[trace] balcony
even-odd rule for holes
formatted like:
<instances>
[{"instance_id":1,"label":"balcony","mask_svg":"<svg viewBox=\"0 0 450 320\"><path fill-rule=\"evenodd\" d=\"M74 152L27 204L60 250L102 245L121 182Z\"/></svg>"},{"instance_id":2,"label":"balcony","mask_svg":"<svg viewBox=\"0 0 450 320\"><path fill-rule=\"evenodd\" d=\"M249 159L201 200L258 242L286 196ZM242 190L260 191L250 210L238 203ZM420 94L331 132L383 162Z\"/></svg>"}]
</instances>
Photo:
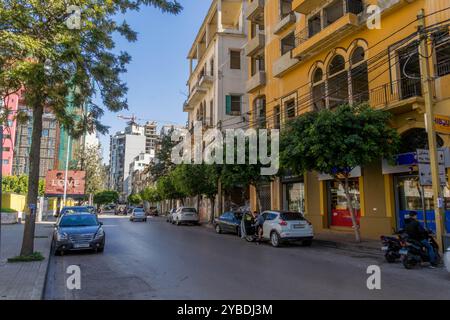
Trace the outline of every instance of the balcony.
<instances>
[{"instance_id":1,"label":"balcony","mask_svg":"<svg viewBox=\"0 0 450 320\"><path fill-rule=\"evenodd\" d=\"M255 22L260 22L264 13L265 0L254 0L248 4L247 9L246 15L246 19Z\"/></svg>"},{"instance_id":2,"label":"balcony","mask_svg":"<svg viewBox=\"0 0 450 320\"><path fill-rule=\"evenodd\" d=\"M264 48L265 44L265 35L263 34L259 34L247 42L245 49L246 56L250 57L254 55Z\"/></svg>"},{"instance_id":3,"label":"balcony","mask_svg":"<svg viewBox=\"0 0 450 320\"><path fill-rule=\"evenodd\" d=\"M280 21L275 27L274 32L274 34L278 35L279 34L288 28L296 23L296 16L294 12L291 12L283 18Z\"/></svg>"},{"instance_id":4,"label":"balcony","mask_svg":"<svg viewBox=\"0 0 450 320\"><path fill-rule=\"evenodd\" d=\"M206 88L202 88L198 83L191 92L191 93L186 103L190 106L192 106L192 107L201 101L202 98L206 95L207 91L207 89Z\"/></svg>"},{"instance_id":5,"label":"balcony","mask_svg":"<svg viewBox=\"0 0 450 320\"><path fill-rule=\"evenodd\" d=\"M308 28L305 28L296 35L296 47L292 52L292 56L299 59L303 59L309 56L311 56L335 46L337 42L338 42L343 38L354 32L360 25L358 15L351 13L347 13L330 25L313 35L310 35Z\"/></svg>"},{"instance_id":6,"label":"balcony","mask_svg":"<svg viewBox=\"0 0 450 320\"><path fill-rule=\"evenodd\" d=\"M193 110L193 105L188 103L188 101L185 101L183 104L183 112L188 112Z\"/></svg>"},{"instance_id":7,"label":"balcony","mask_svg":"<svg viewBox=\"0 0 450 320\"><path fill-rule=\"evenodd\" d=\"M264 71L260 71L254 74L246 83L246 90L249 94L250 93L258 89L266 84L266 74Z\"/></svg>"},{"instance_id":8,"label":"balcony","mask_svg":"<svg viewBox=\"0 0 450 320\"><path fill-rule=\"evenodd\" d=\"M374 108L383 109L391 112L395 114L407 112L416 109L424 107L424 101L422 94L421 81L413 79L401 79L401 80L386 84L371 90L369 94L370 98L370 105Z\"/></svg>"},{"instance_id":9,"label":"balcony","mask_svg":"<svg viewBox=\"0 0 450 320\"><path fill-rule=\"evenodd\" d=\"M292 69L299 63L299 59L295 58L292 57L292 51L289 51L274 62L273 66L273 70L274 77L278 77L279 78Z\"/></svg>"},{"instance_id":10,"label":"balcony","mask_svg":"<svg viewBox=\"0 0 450 320\"><path fill-rule=\"evenodd\" d=\"M292 5L292 10L301 13L305 15L309 14L310 12L316 8L321 7L325 2L326 4L327 0L293 0Z\"/></svg>"},{"instance_id":11,"label":"balcony","mask_svg":"<svg viewBox=\"0 0 450 320\"><path fill-rule=\"evenodd\" d=\"M204 89L210 88L213 84L214 83L214 79L213 76L208 75L204 74L200 76L198 83L199 86Z\"/></svg>"}]
</instances>

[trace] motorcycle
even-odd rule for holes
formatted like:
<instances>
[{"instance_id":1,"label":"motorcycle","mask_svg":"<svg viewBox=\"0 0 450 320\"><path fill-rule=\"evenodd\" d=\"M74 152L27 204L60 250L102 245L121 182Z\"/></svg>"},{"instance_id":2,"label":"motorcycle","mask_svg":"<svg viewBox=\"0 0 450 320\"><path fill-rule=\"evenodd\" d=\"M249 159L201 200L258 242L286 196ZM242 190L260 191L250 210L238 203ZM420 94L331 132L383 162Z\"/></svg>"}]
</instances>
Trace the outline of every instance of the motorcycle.
<instances>
[{"instance_id":1,"label":"motorcycle","mask_svg":"<svg viewBox=\"0 0 450 320\"><path fill-rule=\"evenodd\" d=\"M426 262L430 262L429 255L427 249L418 241L409 238L405 238L402 242L402 249L400 249L400 253L403 264L406 269L411 269L418 264ZM430 244L433 248L437 258L437 263L441 262L440 261L439 248L437 243L435 240L431 231L428 231L428 240Z\"/></svg>"},{"instance_id":2,"label":"motorcycle","mask_svg":"<svg viewBox=\"0 0 450 320\"><path fill-rule=\"evenodd\" d=\"M402 248L402 240L403 240L405 236L403 230L399 230L399 231L395 233L398 237L390 236L381 236L380 239L382 243L382 248L381 248L384 253L385 258L388 263L394 263L401 258L400 251Z\"/></svg>"}]
</instances>

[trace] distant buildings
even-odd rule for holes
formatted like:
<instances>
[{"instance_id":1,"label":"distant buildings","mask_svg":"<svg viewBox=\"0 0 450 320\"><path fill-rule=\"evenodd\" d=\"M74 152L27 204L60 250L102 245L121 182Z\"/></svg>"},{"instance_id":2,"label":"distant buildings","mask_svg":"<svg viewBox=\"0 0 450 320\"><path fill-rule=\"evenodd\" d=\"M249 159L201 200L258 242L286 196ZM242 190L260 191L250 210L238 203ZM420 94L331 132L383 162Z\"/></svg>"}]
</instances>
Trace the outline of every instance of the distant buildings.
<instances>
[{"instance_id":1,"label":"distant buildings","mask_svg":"<svg viewBox=\"0 0 450 320\"><path fill-rule=\"evenodd\" d=\"M125 201L128 195L132 194L132 173L144 168L145 164L149 164L151 160L155 155L158 139L158 135L156 134L157 124L153 122L149 123L142 126L132 121L130 121L124 131L117 132L115 135L111 136L110 143L110 159L109 182L109 188L119 192L121 201Z\"/></svg>"},{"instance_id":2,"label":"distant buildings","mask_svg":"<svg viewBox=\"0 0 450 320\"><path fill-rule=\"evenodd\" d=\"M3 131L3 140L2 163L2 175L11 175L12 173L13 165L14 149L16 137L15 138L16 130L16 126L15 113L17 112L19 103L19 94L14 94L7 97L3 102L0 98L0 110L8 112L5 115L5 120Z\"/></svg>"}]
</instances>

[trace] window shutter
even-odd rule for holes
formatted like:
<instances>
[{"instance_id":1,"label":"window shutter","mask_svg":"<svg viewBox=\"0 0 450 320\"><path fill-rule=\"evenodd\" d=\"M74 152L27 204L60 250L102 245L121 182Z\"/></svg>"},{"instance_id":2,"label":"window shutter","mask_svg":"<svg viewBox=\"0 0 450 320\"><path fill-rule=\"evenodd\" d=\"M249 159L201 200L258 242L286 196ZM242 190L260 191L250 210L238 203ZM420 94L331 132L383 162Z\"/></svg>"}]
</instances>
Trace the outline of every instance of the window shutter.
<instances>
[{"instance_id":1,"label":"window shutter","mask_svg":"<svg viewBox=\"0 0 450 320\"><path fill-rule=\"evenodd\" d=\"M227 115L231 114L231 97L232 96L228 95L226 97L226 113Z\"/></svg>"}]
</instances>

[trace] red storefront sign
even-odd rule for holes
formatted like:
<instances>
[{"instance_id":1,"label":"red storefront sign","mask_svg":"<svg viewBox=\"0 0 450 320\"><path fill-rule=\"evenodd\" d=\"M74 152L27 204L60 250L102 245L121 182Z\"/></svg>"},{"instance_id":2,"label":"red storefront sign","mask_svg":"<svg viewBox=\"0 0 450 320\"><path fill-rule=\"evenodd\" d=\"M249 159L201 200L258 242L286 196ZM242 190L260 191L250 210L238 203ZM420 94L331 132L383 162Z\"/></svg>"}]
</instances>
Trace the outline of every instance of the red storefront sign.
<instances>
[{"instance_id":1,"label":"red storefront sign","mask_svg":"<svg viewBox=\"0 0 450 320\"><path fill-rule=\"evenodd\" d=\"M64 193L65 171L52 170L47 173L46 178L45 195L63 195ZM67 186L66 195L85 195L85 171L68 171L67 176Z\"/></svg>"}]
</instances>

